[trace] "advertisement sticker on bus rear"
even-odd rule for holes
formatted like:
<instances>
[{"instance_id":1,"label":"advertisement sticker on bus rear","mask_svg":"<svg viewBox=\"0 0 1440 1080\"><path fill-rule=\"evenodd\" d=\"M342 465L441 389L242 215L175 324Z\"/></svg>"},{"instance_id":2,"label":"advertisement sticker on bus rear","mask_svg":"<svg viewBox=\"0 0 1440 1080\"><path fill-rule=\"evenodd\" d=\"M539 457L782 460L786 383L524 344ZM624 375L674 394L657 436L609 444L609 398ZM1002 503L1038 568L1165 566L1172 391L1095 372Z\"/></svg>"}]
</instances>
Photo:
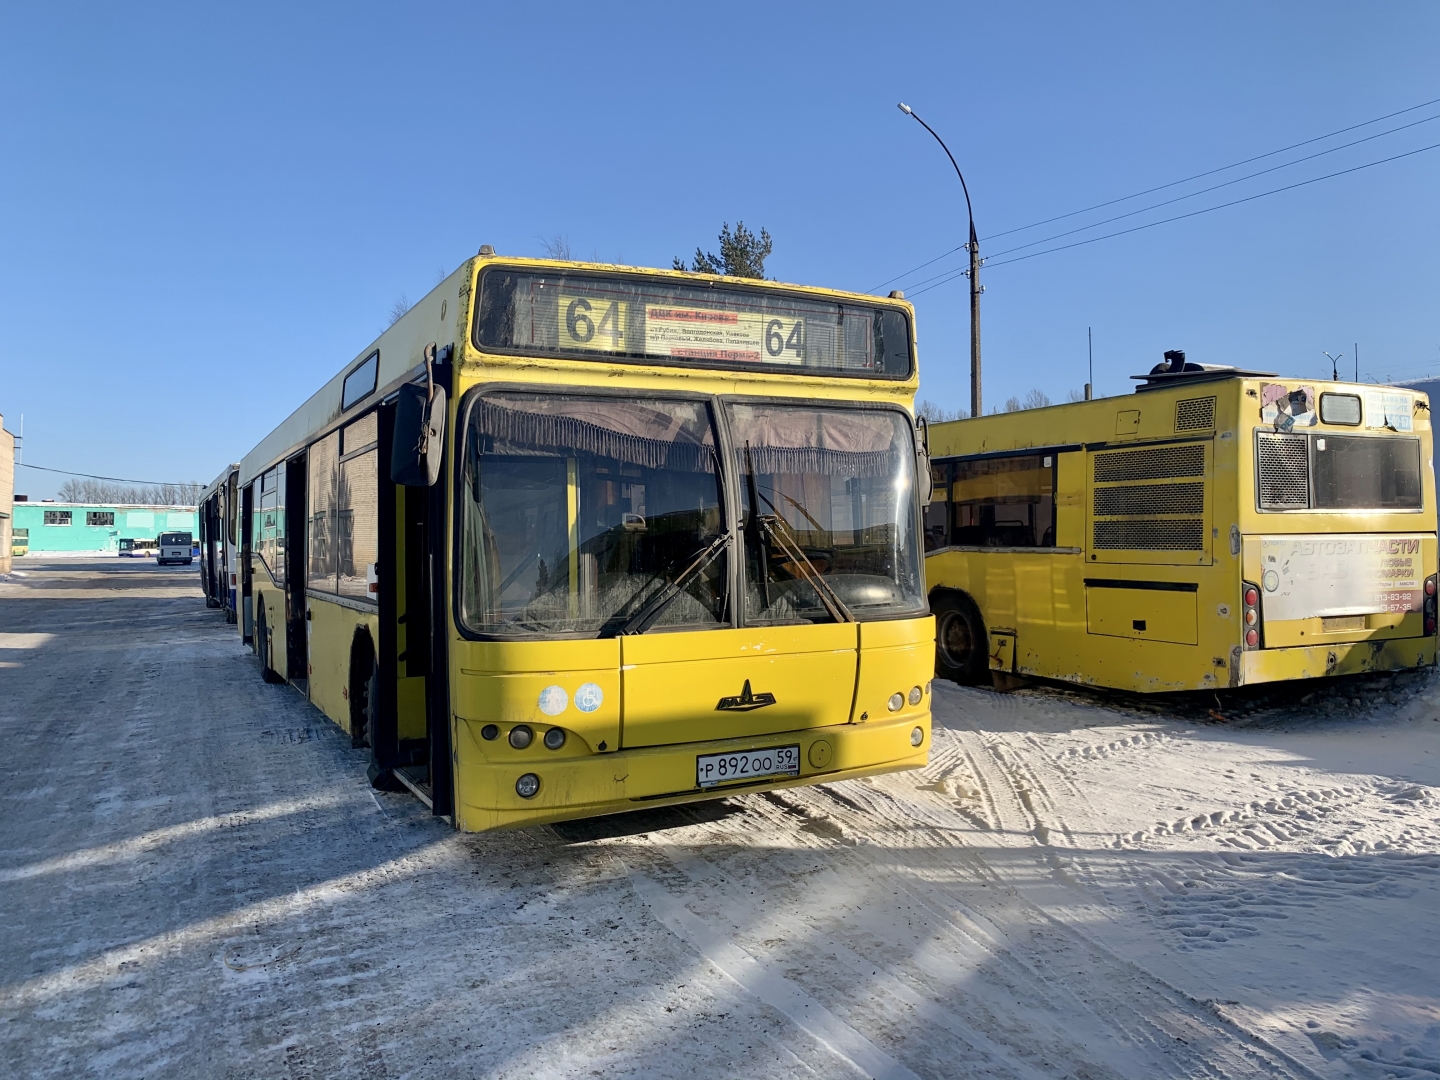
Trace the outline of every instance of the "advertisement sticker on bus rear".
<instances>
[{"instance_id":1,"label":"advertisement sticker on bus rear","mask_svg":"<svg viewBox=\"0 0 1440 1080\"><path fill-rule=\"evenodd\" d=\"M1401 613L1419 610L1422 605L1423 559L1421 538L1414 536L1356 535L1261 536L1263 610L1266 620L1286 620L1380 613Z\"/></svg>"}]
</instances>

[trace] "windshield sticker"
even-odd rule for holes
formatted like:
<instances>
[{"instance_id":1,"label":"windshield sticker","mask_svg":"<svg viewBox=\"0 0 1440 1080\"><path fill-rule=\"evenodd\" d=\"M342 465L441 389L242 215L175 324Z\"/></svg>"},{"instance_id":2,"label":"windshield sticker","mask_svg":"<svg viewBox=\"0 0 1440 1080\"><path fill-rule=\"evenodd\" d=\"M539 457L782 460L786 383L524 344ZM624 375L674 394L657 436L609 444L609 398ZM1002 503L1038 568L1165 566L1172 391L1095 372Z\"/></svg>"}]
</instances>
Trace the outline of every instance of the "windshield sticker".
<instances>
[{"instance_id":1,"label":"windshield sticker","mask_svg":"<svg viewBox=\"0 0 1440 1080\"><path fill-rule=\"evenodd\" d=\"M1408 394L1378 391L1370 391L1365 393L1365 427L1375 429L1387 429L1398 432L1409 432L1413 430L1411 398Z\"/></svg>"},{"instance_id":2,"label":"windshield sticker","mask_svg":"<svg viewBox=\"0 0 1440 1080\"><path fill-rule=\"evenodd\" d=\"M594 713L603 703L604 697L602 687L592 682L587 682L577 689L574 696L574 703L581 712L588 713Z\"/></svg>"},{"instance_id":3,"label":"windshield sticker","mask_svg":"<svg viewBox=\"0 0 1440 1080\"><path fill-rule=\"evenodd\" d=\"M1297 427L1314 427L1318 421L1315 410L1315 392L1312 386L1302 385L1292 391L1282 384L1267 383L1262 385L1261 392L1262 409L1261 414L1262 422L1273 426L1276 432L1286 433Z\"/></svg>"},{"instance_id":4,"label":"windshield sticker","mask_svg":"<svg viewBox=\"0 0 1440 1080\"><path fill-rule=\"evenodd\" d=\"M538 706L541 712L547 716L556 716L565 711L568 706L569 701L567 692L560 686L553 684L544 688L539 695Z\"/></svg>"}]
</instances>

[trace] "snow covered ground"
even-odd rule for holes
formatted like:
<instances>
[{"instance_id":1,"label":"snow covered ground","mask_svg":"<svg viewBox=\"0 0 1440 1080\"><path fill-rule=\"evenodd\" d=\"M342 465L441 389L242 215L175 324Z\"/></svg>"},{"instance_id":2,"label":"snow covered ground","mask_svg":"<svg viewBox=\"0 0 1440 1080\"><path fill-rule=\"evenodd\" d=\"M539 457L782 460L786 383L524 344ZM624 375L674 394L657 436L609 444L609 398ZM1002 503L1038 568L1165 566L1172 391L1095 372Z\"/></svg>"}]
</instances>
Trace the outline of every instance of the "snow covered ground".
<instances>
[{"instance_id":1,"label":"snow covered ground","mask_svg":"<svg viewBox=\"0 0 1440 1080\"><path fill-rule=\"evenodd\" d=\"M512 833L458 836L407 797L370 791L363 756L291 689L264 684L230 628L198 598L194 570L118 560L70 561L0 584L0 720L6 782L0 790L0 1059L4 1075L138 1077L1437 1077L1440 1060L1440 681L1422 675L1297 687L1266 701L1220 696L1217 721L1203 705L1085 697L1043 688L1003 694L937 684L933 759L925 771Z\"/></svg>"}]
</instances>

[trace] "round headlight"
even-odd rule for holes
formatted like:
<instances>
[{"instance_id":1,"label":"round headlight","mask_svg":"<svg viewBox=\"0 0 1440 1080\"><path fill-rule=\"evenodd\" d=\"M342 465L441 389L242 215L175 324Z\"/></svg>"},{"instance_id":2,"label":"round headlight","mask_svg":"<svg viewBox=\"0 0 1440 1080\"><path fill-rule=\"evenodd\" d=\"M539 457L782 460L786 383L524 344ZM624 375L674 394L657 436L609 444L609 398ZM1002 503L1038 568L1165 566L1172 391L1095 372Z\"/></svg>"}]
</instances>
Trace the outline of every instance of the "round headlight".
<instances>
[{"instance_id":1,"label":"round headlight","mask_svg":"<svg viewBox=\"0 0 1440 1080\"><path fill-rule=\"evenodd\" d=\"M517 780L515 786L516 793L523 798L531 798L539 791L540 781L537 775L533 773L527 773L520 776Z\"/></svg>"},{"instance_id":2,"label":"round headlight","mask_svg":"<svg viewBox=\"0 0 1440 1080\"><path fill-rule=\"evenodd\" d=\"M566 732L562 729L557 727L547 730L543 738L544 745L552 751L560 749L566 743Z\"/></svg>"},{"instance_id":3,"label":"round headlight","mask_svg":"<svg viewBox=\"0 0 1440 1080\"><path fill-rule=\"evenodd\" d=\"M499 731L498 726L494 724L487 724L482 728L481 733L482 738L488 741L492 741L498 737Z\"/></svg>"},{"instance_id":4,"label":"round headlight","mask_svg":"<svg viewBox=\"0 0 1440 1080\"><path fill-rule=\"evenodd\" d=\"M910 706L915 706L919 704L923 696L923 692L921 687L917 685L913 687L909 693L908 698Z\"/></svg>"},{"instance_id":5,"label":"round headlight","mask_svg":"<svg viewBox=\"0 0 1440 1080\"><path fill-rule=\"evenodd\" d=\"M913 747L918 747L921 745L924 739L924 732L922 727L917 726L912 731L910 738Z\"/></svg>"},{"instance_id":6,"label":"round headlight","mask_svg":"<svg viewBox=\"0 0 1440 1080\"><path fill-rule=\"evenodd\" d=\"M904 697L900 692L895 692L889 699L887 705L888 709L893 712L901 709L904 704Z\"/></svg>"},{"instance_id":7,"label":"round headlight","mask_svg":"<svg viewBox=\"0 0 1440 1080\"><path fill-rule=\"evenodd\" d=\"M533 730L527 725L518 725L511 730L508 737L509 744L516 749L523 749L529 746L533 740Z\"/></svg>"}]
</instances>

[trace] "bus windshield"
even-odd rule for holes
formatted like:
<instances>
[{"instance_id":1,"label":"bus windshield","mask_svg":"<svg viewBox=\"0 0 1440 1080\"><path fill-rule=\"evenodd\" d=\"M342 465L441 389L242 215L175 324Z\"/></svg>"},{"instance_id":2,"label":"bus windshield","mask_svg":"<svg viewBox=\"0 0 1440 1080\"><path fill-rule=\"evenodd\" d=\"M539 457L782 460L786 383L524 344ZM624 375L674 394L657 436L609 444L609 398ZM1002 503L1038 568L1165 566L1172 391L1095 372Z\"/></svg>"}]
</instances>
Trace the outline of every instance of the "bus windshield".
<instances>
[{"instance_id":1,"label":"bus windshield","mask_svg":"<svg viewBox=\"0 0 1440 1080\"><path fill-rule=\"evenodd\" d=\"M701 629L730 625L728 550L742 539L726 535L723 484L732 482L742 511L744 618L755 625L923 614L925 610L914 507L914 452L907 416L895 410L733 403L723 411L735 454L727 469L718 453L717 418L703 401L495 393L476 398L467 415L463 460L459 584L460 621L469 631L486 635L625 634L656 627Z\"/></svg>"},{"instance_id":2,"label":"bus windshield","mask_svg":"<svg viewBox=\"0 0 1440 1080\"><path fill-rule=\"evenodd\" d=\"M480 397L469 411L463 462L461 521L460 619L469 630L489 634L619 633L646 606L712 547L717 549L654 620L660 626L715 626L726 617L728 569L719 540L725 528L713 417L706 402L654 399L641 401L552 395L495 394Z\"/></svg>"},{"instance_id":3,"label":"bus windshield","mask_svg":"<svg viewBox=\"0 0 1440 1080\"><path fill-rule=\"evenodd\" d=\"M747 622L762 623L825 620L831 608L808 579L815 573L857 618L923 613L926 607L921 578L914 505L915 461L908 419L896 411L759 404L732 404L727 409L738 472L745 548L745 610Z\"/></svg>"}]
</instances>

